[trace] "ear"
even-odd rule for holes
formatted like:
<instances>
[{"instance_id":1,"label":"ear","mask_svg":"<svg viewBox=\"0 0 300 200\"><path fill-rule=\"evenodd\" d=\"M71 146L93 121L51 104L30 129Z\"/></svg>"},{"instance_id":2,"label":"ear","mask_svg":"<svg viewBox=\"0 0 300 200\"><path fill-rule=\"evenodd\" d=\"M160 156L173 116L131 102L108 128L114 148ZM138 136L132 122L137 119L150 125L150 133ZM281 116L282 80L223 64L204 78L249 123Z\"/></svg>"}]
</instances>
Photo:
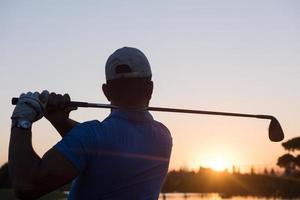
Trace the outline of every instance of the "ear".
<instances>
[{"instance_id":1,"label":"ear","mask_svg":"<svg viewBox=\"0 0 300 200\"><path fill-rule=\"evenodd\" d=\"M154 85L153 87L153 81L149 81L151 82L148 82L147 91L147 99L150 100L152 96L153 90Z\"/></svg>"},{"instance_id":2,"label":"ear","mask_svg":"<svg viewBox=\"0 0 300 200\"><path fill-rule=\"evenodd\" d=\"M102 84L102 90L108 101L111 101L110 91L108 85L106 84Z\"/></svg>"},{"instance_id":3,"label":"ear","mask_svg":"<svg viewBox=\"0 0 300 200\"><path fill-rule=\"evenodd\" d=\"M154 85L153 81L150 81L149 89L150 91L149 92L150 98L149 98L150 100L153 92Z\"/></svg>"}]
</instances>

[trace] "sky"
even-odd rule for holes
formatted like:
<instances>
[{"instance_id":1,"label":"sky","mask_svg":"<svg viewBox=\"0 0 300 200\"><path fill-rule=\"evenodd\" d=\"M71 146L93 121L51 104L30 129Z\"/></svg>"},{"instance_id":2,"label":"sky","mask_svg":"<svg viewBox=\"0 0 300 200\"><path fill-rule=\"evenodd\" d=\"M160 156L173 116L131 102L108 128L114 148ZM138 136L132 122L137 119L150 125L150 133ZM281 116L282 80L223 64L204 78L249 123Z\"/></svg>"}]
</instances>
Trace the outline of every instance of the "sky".
<instances>
[{"instance_id":1,"label":"sky","mask_svg":"<svg viewBox=\"0 0 300 200\"><path fill-rule=\"evenodd\" d=\"M124 46L136 47L142 50L149 59L153 71L154 91L150 105L155 106L274 115L278 118L285 133L285 141L300 135L300 126L298 114L300 113L300 36L300 2L296 0L281 1L277 0L186 0L118 1L114 0L106 1L57 1L20 1L0 0L0 135L0 165L7 161L10 130L10 117L14 107L10 103L11 97L18 96L21 92L47 90L59 93L69 93L73 100L82 101L108 103L101 90L101 84L105 82L104 66L107 58L115 50ZM267 137L269 121L265 120L214 116L152 112L155 119L162 122L170 129L173 139L173 148L170 169L188 168L197 169L201 166L223 169L235 165L245 171L254 166L259 169L275 167L277 158L285 153L280 143L270 142ZM59 141L60 137L47 120L43 119L33 124L33 145L38 154L42 156L46 151ZM71 117L81 122L94 119L103 120L110 113L107 109L82 109L72 113Z\"/></svg>"}]
</instances>

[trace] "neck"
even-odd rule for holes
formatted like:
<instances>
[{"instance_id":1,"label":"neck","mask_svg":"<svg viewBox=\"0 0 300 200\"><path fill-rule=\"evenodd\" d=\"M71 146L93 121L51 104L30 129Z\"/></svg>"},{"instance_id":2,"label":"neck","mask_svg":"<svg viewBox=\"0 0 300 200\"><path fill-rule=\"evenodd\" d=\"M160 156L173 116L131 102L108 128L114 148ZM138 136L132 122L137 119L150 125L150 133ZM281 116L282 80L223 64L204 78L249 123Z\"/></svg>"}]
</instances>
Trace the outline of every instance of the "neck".
<instances>
[{"instance_id":1,"label":"neck","mask_svg":"<svg viewBox=\"0 0 300 200\"><path fill-rule=\"evenodd\" d=\"M139 109L143 108L148 107L149 103L149 101L147 102L133 103L123 102L111 101L111 104L116 106L120 108L127 109Z\"/></svg>"}]
</instances>

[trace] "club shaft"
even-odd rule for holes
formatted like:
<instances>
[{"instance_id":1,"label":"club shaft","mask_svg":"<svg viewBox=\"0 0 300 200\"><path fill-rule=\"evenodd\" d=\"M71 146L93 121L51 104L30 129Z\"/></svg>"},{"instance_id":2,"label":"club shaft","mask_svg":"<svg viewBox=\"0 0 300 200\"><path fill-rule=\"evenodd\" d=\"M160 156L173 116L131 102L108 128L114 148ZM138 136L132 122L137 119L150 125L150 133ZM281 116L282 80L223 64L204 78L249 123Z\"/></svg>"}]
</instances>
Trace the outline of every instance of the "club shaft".
<instances>
[{"instance_id":1,"label":"club shaft","mask_svg":"<svg viewBox=\"0 0 300 200\"><path fill-rule=\"evenodd\" d=\"M273 117L269 115L259 115L249 114L239 113L221 112L212 111L196 110L185 109L171 108L153 107L148 107L147 110L152 111L170 112L183 113L197 114L214 115L226 116L241 117L255 118L268 119L272 119Z\"/></svg>"},{"instance_id":2,"label":"club shaft","mask_svg":"<svg viewBox=\"0 0 300 200\"><path fill-rule=\"evenodd\" d=\"M225 116L242 117L268 119L272 119L273 117L274 116L266 115L258 115L250 114L238 113L224 112L208 111L200 110L182 109L176 108L156 107L146 107L142 109L145 110L153 111L168 112L183 113L196 114L215 115ZM87 103L82 107L106 108L113 108L117 109L118 107L113 105L107 104ZM79 107L77 103L78 102L69 102L75 107Z\"/></svg>"},{"instance_id":3,"label":"club shaft","mask_svg":"<svg viewBox=\"0 0 300 200\"><path fill-rule=\"evenodd\" d=\"M239 113L223 112L209 111L199 110L183 109L175 108L155 107L146 107L138 110L142 110L157 111L164 112L168 112L183 113L196 114L215 115L224 116L243 117L252 118L269 119L273 119L274 117L270 115L261 115L249 114ZM118 109L118 107L114 105L109 104L91 103L85 102L71 101L68 105L68 106L73 107L82 107L99 108ZM16 105L18 101L18 98L12 98L12 105Z\"/></svg>"}]
</instances>

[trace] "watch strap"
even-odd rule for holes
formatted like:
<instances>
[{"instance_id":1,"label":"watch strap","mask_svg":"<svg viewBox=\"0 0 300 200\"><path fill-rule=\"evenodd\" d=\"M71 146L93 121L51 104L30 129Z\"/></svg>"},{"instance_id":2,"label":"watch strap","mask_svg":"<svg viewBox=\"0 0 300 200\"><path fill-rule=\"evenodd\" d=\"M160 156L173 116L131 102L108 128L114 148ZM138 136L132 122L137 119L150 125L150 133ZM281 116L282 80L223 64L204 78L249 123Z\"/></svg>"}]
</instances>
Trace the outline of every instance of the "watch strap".
<instances>
[{"instance_id":1,"label":"watch strap","mask_svg":"<svg viewBox=\"0 0 300 200\"><path fill-rule=\"evenodd\" d=\"M27 129L25 130L31 129L32 123L31 121L23 119L12 119L12 126L11 128L17 127L23 129Z\"/></svg>"}]
</instances>

